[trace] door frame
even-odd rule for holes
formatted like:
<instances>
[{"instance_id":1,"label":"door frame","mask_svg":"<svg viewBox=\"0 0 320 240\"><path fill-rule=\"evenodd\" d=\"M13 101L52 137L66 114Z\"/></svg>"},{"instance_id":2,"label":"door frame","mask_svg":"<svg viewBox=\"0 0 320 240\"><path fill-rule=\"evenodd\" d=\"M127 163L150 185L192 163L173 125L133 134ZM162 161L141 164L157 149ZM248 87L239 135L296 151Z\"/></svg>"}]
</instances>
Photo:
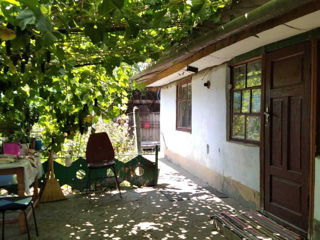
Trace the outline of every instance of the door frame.
<instances>
[{"instance_id":1,"label":"door frame","mask_svg":"<svg viewBox=\"0 0 320 240\"><path fill-rule=\"evenodd\" d=\"M307 234L311 237L313 230L314 208L315 166L316 146L317 114L317 107L318 93L317 88L319 87L317 83L319 76L318 72L317 65L319 46L318 40L313 39L315 40L311 40L311 69L310 90L310 100L311 104L310 111L310 144L309 185L309 203L308 210L309 214L308 219L308 227ZM262 88L261 115L260 142L260 210L264 211L265 209L264 203L265 203L265 161L265 120L264 113L265 109L266 85L266 59L265 54L262 57Z\"/></svg>"}]
</instances>

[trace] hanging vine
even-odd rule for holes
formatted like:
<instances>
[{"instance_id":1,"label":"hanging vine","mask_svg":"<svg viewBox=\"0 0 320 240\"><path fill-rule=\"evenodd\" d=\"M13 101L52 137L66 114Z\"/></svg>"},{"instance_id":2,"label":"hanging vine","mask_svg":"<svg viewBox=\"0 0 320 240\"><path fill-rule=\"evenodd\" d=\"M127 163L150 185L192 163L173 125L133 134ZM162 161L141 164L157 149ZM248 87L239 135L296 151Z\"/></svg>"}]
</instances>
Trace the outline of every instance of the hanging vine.
<instances>
[{"instance_id":1,"label":"hanging vine","mask_svg":"<svg viewBox=\"0 0 320 240\"><path fill-rule=\"evenodd\" d=\"M28 134L35 122L45 128L45 139L55 152L59 151L65 138L72 138L78 130L83 134L101 115L105 119L111 119L122 113L128 100L128 93L136 84L130 85L129 78L138 67L137 63L158 59L165 50L182 46L194 34L194 30L205 21L218 22L223 8L229 4L231 0L85 0L1 0L0 8L0 131L3 136L9 136L18 131Z\"/></svg>"}]
</instances>

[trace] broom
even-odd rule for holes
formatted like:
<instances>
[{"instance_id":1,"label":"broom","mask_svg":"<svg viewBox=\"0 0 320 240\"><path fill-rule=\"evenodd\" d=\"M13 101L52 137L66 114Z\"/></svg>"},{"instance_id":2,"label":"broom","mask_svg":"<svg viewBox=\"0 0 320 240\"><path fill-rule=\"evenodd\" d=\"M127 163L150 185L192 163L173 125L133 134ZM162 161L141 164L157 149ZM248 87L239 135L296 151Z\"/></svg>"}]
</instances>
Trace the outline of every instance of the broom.
<instances>
[{"instance_id":1,"label":"broom","mask_svg":"<svg viewBox=\"0 0 320 240\"><path fill-rule=\"evenodd\" d=\"M48 202L57 201L66 199L61 189L60 185L58 181L55 177L54 173L53 160L53 153L51 150L50 153L48 161L48 175L46 181L40 200L41 203Z\"/></svg>"}]
</instances>

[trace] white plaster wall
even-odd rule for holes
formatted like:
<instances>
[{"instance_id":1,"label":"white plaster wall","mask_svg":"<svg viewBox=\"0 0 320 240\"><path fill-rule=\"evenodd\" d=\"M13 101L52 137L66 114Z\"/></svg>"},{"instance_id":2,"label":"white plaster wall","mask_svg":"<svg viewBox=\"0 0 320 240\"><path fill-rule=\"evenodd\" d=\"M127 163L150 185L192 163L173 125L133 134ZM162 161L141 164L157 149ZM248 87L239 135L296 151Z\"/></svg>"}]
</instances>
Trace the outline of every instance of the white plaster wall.
<instances>
[{"instance_id":1,"label":"white plaster wall","mask_svg":"<svg viewBox=\"0 0 320 240\"><path fill-rule=\"evenodd\" d=\"M227 109L226 102L226 82L229 75L227 65L225 64L209 70L207 70L193 76L192 81L192 133L176 131L176 86L172 85L161 90L161 149L165 148L184 157L197 162L202 165L213 170L226 177L229 177L259 192L260 190L260 172L259 147L245 145L240 143L228 142L226 136L227 132L226 125L226 113ZM209 90L202 85L208 80L212 82ZM207 155L207 143L209 146L209 152Z\"/></svg>"},{"instance_id":2,"label":"white plaster wall","mask_svg":"<svg viewBox=\"0 0 320 240\"><path fill-rule=\"evenodd\" d=\"M320 221L320 157L318 156L315 161L315 191L314 208L314 218Z\"/></svg>"}]
</instances>

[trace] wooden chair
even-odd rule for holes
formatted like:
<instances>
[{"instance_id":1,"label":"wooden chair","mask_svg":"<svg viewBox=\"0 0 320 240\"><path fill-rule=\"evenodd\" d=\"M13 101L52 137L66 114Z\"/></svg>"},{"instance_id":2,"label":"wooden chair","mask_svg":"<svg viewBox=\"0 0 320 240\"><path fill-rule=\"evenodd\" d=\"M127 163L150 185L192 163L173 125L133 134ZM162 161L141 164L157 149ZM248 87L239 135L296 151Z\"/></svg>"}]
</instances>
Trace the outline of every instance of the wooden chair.
<instances>
[{"instance_id":1,"label":"wooden chair","mask_svg":"<svg viewBox=\"0 0 320 240\"><path fill-rule=\"evenodd\" d=\"M28 236L28 239L30 240L30 234L28 224L26 209L31 205L33 216L35 227L37 237L38 235L38 229L35 216L32 200L32 197L3 197L5 198L0 198L0 210L2 213L2 239L5 239L5 231L4 233L5 227L5 212L8 211L14 211L19 210L23 211L25 218L26 227Z\"/></svg>"},{"instance_id":2,"label":"wooden chair","mask_svg":"<svg viewBox=\"0 0 320 240\"><path fill-rule=\"evenodd\" d=\"M114 155L114 151L110 140L106 132L91 134L88 141L87 145L86 154L86 160L88 164L88 179L87 186L89 191L90 189L91 175L91 171L97 169L105 168L105 170L110 169L113 171L116 184L118 190L121 198L122 198L119 184L115 168Z\"/></svg>"}]
</instances>

